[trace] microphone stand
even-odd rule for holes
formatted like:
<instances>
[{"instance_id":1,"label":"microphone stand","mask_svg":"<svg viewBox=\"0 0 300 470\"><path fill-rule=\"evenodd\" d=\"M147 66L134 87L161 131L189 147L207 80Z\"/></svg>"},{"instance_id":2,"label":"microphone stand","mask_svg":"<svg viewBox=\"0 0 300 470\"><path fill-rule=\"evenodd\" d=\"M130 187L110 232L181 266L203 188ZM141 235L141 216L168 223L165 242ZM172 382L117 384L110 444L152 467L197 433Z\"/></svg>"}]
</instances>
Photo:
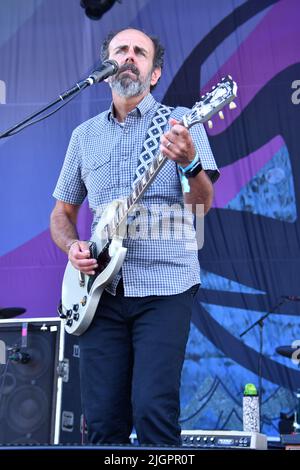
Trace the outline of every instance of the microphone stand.
<instances>
[{"instance_id":1,"label":"microphone stand","mask_svg":"<svg viewBox=\"0 0 300 470\"><path fill-rule=\"evenodd\" d=\"M66 104L72 99L80 92L87 87L94 84L106 79L117 72L119 67L118 63L114 60L106 60L87 78L78 82L74 86L63 93L55 100L38 111L23 120L7 130L0 134L0 139L6 137L13 135L25 128L46 118L58 111L60 108ZM34 120L33 119L55 105L60 102L62 100L62 104L48 114L38 119Z\"/></svg>"},{"instance_id":2,"label":"microphone stand","mask_svg":"<svg viewBox=\"0 0 300 470\"><path fill-rule=\"evenodd\" d=\"M0 134L0 139L11 136L22 130L30 125L38 122L48 117L57 111L66 104L84 89L94 83L89 78L76 83L74 86L63 93L56 99L49 104L29 116L5 131ZM54 106L60 102L63 102L61 106L57 107L54 111L43 117L34 121L32 120Z\"/></svg>"},{"instance_id":3,"label":"microphone stand","mask_svg":"<svg viewBox=\"0 0 300 470\"><path fill-rule=\"evenodd\" d=\"M239 335L240 339L257 325L260 327L259 332L259 350L258 373L258 380L259 400L260 410L262 410L262 397L263 393L262 384L262 370L263 348L263 333L264 321L270 314L275 312L279 307L285 303L288 299L284 297L281 297L279 302L274 306L270 310L251 325ZM260 411L260 430L262 427L261 418L262 414Z\"/></svg>"}]
</instances>

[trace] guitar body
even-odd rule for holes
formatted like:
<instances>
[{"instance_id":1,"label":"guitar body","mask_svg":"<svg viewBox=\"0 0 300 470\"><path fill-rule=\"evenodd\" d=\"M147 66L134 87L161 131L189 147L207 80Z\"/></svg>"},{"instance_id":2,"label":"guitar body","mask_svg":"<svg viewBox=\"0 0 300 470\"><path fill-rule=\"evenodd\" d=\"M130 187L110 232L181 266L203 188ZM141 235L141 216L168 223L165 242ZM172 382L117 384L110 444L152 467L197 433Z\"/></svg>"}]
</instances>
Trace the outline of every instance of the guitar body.
<instances>
[{"instance_id":1,"label":"guitar body","mask_svg":"<svg viewBox=\"0 0 300 470\"><path fill-rule=\"evenodd\" d=\"M62 300L60 310L60 315L65 324L65 329L68 333L76 335L81 335L89 326L92 321L100 299L106 285L110 283L114 277L120 270L126 255L127 248L123 247L123 238L120 236L115 236L109 242L106 236L105 227L115 218L116 212L121 201L115 200L107 207L100 220L91 239L94 253L92 256L96 258L99 266L94 276L89 276L79 272L69 261L65 270L62 287Z\"/></svg>"}]
</instances>

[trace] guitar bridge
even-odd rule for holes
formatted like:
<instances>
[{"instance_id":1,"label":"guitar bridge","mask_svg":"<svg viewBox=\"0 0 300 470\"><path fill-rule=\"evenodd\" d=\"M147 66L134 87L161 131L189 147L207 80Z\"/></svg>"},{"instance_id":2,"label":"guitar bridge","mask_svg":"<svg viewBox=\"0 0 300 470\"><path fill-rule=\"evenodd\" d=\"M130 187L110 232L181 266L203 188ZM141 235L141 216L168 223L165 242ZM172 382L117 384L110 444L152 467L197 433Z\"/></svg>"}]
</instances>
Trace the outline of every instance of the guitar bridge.
<instances>
[{"instance_id":1,"label":"guitar bridge","mask_svg":"<svg viewBox=\"0 0 300 470\"><path fill-rule=\"evenodd\" d=\"M90 257L92 258L97 259L97 246L95 242L90 241L89 243Z\"/></svg>"},{"instance_id":2,"label":"guitar bridge","mask_svg":"<svg viewBox=\"0 0 300 470\"><path fill-rule=\"evenodd\" d=\"M84 287L85 283L85 278L84 274L80 271L78 273L78 278L80 287Z\"/></svg>"},{"instance_id":3,"label":"guitar bridge","mask_svg":"<svg viewBox=\"0 0 300 470\"><path fill-rule=\"evenodd\" d=\"M97 250L97 246L95 242L90 241L89 243L90 257L91 258L97 259L98 255ZM90 292L92 285L97 276L97 274L95 275L89 276L89 278L87 288L88 293Z\"/></svg>"}]
</instances>

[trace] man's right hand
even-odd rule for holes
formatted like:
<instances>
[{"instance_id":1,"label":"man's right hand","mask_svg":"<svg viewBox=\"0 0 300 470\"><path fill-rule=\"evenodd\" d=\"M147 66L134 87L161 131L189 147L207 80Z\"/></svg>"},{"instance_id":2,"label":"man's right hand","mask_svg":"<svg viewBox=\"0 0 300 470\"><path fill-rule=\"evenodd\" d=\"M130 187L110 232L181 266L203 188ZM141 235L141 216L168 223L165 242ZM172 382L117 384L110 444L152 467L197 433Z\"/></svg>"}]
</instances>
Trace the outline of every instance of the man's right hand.
<instances>
[{"instance_id":1,"label":"man's right hand","mask_svg":"<svg viewBox=\"0 0 300 470\"><path fill-rule=\"evenodd\" d=\"M90 252L88 243L84 241L77 240L72 243L69 250L68 255L69 260L73 266L75 268L85 274L90 275L94 275L95 271L94 270L98 267L96 259L90 258Z\"/></svg>"}]
</instances>

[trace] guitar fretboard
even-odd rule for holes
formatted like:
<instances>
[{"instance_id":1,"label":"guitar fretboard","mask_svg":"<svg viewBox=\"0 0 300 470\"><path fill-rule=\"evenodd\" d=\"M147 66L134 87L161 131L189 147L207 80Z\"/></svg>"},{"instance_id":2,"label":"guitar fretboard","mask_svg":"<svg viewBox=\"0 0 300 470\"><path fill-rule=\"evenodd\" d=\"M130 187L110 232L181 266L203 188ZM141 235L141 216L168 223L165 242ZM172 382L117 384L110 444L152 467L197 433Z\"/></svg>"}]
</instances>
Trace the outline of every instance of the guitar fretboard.
<instances>
[{"instance_id":1,"label":"guitar fretboard","mask_svg":"<svg viewBox=\"0 0 300 470\"><path fill-rule=\"evenodd\" d=\"M121 227L126 222L128 217L130 213L134 207L139 201L147 189L152 183L163 166L166 162L167 158L160 152L153 160L146 171L144 173L142 177L136 184L133 191L119 207L115 217L107 227L108 237L111 238L119 232Z\"/></svg>"},{"instance_id":2,"label":"guitar fretboard","mask_svg":"<svg viewBox=\"0 0 300 470\"><path fill-rule=\"evenodd\" d=\"M211 91L202 96L200 101L195 104L190 112L184 115L180 124L188 129L198 123L203 123L210 119L210 117L222 109L225 105L230 103L236 97L237 91L237 86L230 75L222 79L217 85L212 87ZM154 158L142 177L137 182L132 193L119 206L114 218L105 228L106 232L107 242L116 235L121 233L125 223L127 226L128 217L134 207L151 184L168 159L160 152L158 156ZM221 119L225 119L222 113Z\"/></svg>"}]
</instances>

